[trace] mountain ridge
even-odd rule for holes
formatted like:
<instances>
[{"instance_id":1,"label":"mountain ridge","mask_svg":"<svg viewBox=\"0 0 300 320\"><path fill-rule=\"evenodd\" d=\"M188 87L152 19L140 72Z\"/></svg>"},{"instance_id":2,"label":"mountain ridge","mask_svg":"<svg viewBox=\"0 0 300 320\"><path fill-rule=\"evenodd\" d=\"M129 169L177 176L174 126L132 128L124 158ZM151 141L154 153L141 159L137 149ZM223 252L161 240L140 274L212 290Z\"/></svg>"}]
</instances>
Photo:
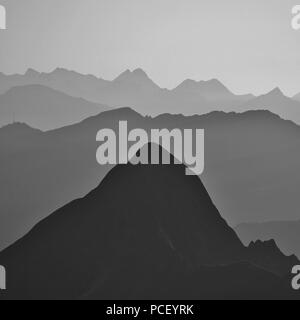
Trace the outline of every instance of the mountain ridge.
<instances>
[{"instance_id":1,"label":"mountain ridge","mask_svg":"<svg viewBox=\"0 0 300 320\"><path fill-rule=\"evenodd\" d=\"M107 106L91 103L81 98L72 97L62 92L40 84L27 84L29 85L13 87L0 96L0 126L3 126L12 122L25 122L32 127L34 127L43 131L57 128L72 124L84 119L92 115L96 115L102 111L110 109Z\"/></svg>"},{"instance_id":2,"label":"mountain ridge","mask_svg":"<svg viewBox=\"0 0 300 320\"><path fill-rule=\"evenodd\" d=\"M260 245L260 251L254 246L248 249L244 247L235 233L221 216L211 200L199 177L185 176L185 167L181 165L136 165L118 165L111 170L98 187L81 199L76 200L63 207L38 224L23 238L0 254L0 263L8 269L8 288L3 298L52 299L79 299L83 297L97 299L133 297L137 299L146 298L169 298L174 296L180 298L219 296L245 298L255 295L259 297L293 297L293 293L284 285L285 281L275 274L285 276L289 271L291 265L298 261L293 257L287 258L280 254L273 256L264 245ZM224 287L209 274L215 271L214 266L228 276L223 279ZM262 278L259 282L252 283L248 277ZM244 275L246 283L242 285L238 279ZM240 266L248 261L250 265Z\"/></svg>"},{"instance_id":3,"label":"mountain ridge","mask_svg":"<svg viewBox=\"0 0 300 320\"><path fill-rule=\"evenodd\" d=\"M300 188L299 180L295 172L299 169L300 157L299 149L300 129L295 123L284 120L268 111L250 111L242 114L234 113L214 112L208 115L188 117L181 115L163 115L153 118L143 117L131 108L123 108L119 110L112 110L85 120L78 124L43 133L38 132L28 136L15 126L11 125L9 136L0 130L0 146L1 150L0 165L0 179L3 183L0 201L7 210L1 214L2 224L0 228L0 249L4 248L26 233L34 224L73 199L83 197L100 182L112 167L99 166L96 161L96 151L99 145L95 138L100 128L110 128L117 132L120 119L128 122L128 129L143 128L148 132L151 128L169 128L194 129L201 128L206 131L206 158L205 169L202 179L214 202L231 226L246 222L258 222L287 219L297 220L297 211L291 209L298 205L298 195L296 191ZM12 193L18 198L17 202L9 201ZM24 170L24 161L26 161L26 170ZM264 198L260 190L264 190ZM287 151L291 157L286 157Z\"/></svg>"}]
</instances>

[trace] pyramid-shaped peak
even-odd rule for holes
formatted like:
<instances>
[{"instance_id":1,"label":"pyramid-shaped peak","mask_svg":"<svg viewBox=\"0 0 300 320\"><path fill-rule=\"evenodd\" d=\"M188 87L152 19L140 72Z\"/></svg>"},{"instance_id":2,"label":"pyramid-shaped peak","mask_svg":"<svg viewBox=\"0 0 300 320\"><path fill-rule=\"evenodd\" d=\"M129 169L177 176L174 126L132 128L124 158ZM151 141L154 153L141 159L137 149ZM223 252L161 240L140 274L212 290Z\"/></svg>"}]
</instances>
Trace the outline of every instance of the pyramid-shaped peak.
<instances>
[{"instance_id":1,"label":"pyramid-shaped peak","mask_svg":"<svg viewBox=\"0 0 300 320\"><path fill-rule=\"evenodd\" d=\"M284 96L284 94L280 88L278 87L275 88L268 93L267 95L274 96Z\"/></svg>"},{"instance_id":2,"label":"pyramid-shaped peak","mask_svg":"<svg viewBox=\"0 0 300 320\"><path fill-rule=\"evenodd\" d=\"M116 165L97 188L83 198L74 201L60 209L41 222L23 239L0 254L0 262L10 270L10 284L13 289L6 292L7 298L40 299L78 299L92 296L97 299L132 297L132 292L137 292L137 299L149 298L159 296L162 289L167 288L165 299L173 297L168 294L176 289L179 299L185 299L182 288L198 292L201 287L208 288L208 296L222 292L222 296L228 292L230 297L232 283L237 295L242 295L234 286L244 277L236 276L237 272L244 276L244 269L235 264L241 261L252 262L251 267L254 273L243 283L250 283L249 291L261 269L265 270L264 258L272 266L286 258L277 253L269 255L268 250L249 249L249 254L235 233L223 219L211 200L204 186L198 177L185 176L182 166L166 165ZM219 279L227 279L230 286L226 291L214 278L218 270L223 271ZM283 260L284 267L289 273L296 260L286 264ZM266 285L273 291L275 278L271 283L267 280ZM27 279L24 278L24 261L26 261ZM152 290L154 281L158 283ZM179 285L173 288L180 278ZM214 290L210 291L212 282ZM185 282L190 278L190 284Z\"/></svg>"}]
</instances>

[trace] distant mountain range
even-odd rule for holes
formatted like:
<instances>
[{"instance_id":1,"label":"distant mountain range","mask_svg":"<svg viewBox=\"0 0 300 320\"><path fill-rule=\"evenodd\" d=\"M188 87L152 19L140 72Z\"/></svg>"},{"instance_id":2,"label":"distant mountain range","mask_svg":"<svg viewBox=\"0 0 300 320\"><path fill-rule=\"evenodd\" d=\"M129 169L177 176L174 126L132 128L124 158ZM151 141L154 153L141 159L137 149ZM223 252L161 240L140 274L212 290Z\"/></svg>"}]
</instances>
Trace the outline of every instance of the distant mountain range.
<instances>
[{"instance_id":1,"label":"distant mountain range","mask_svg":"<svg viewBox=\"0 0 300 320\"><path fill-rule=\"evenodd\" d=\"M0 214L0 247L4 248L26 233L39 221L57 209L74 199L82 197L98 185L111 168L98 165L96 161L96 150L99 145L96 141L96 133L102 128L111 128L118 132L118 120L128 120L129 129L136 128L170 128L205 128L205 170L201 178L218 209L231 226L246 222L262 222L300 219L298 213L300 180L298 176L300 160L300 128L290 121L286 121L267 111L250 111L242 114L215 112L202 116L162 115L155 118L144 117L127 107L104 112L74 125L51 131L45 133L22 124L13 124L0 129L0 148L1 152L0 163L0 203L4 209Z\"/></svg>"},{"instance_id":2,"label":"distant mountain range","mask_svg":"<svg viewBox=\"0 0 300 320\"><path fill-rule=\"evenodd\" d=\"M1 293L0 299L212 299L300 299L299 295L291 289L290 269L299 262L295 256L284 256L273 241L264 243L260 242L244 247L235 233L227 224L214 205L199 178L194 176L185 176L185 166L167 165L144 165L133 166L128 164L114 167L98 187L83 198L72 202L60 209L38 224L28 235L0 254L0 264L8 269L7 291Z\"/></svg>"},{"instance_id":3,"label":"distant mountain range","mask_svg":"<svg viewBox=\"0 0 300 320\"><path fill-rule=\"evenodd\" d=\"M256 241L259 240L264 241L274 239L284 253L289 255L293 253L300 257L300 221L276 221L278 222L254 223L245 223L238 225L235 229L241 240L247 245L252 241Z\"/></svg>"},{"instance_id":4,"label":"distant mountain range","mask_svg":"<svg viewBox=\"0 0 300 320\"><path fill-rule=\"evenodd\" d=\"M2 126L15 121L24 122L32 127L44 130L48 130L58 128L78 122L88 117L109 109L107 106L88 102L80 98L75 98L67 95L59 91L40 85L27 85L10 89L5 93L0 96L0 126Z\"/></svg>"},{"instance_id":5,"label":"distant mountain range","mask_svg":"<svg viewBox=\"0 0 300 320\"><path fill-rule=\"evenodd\" d=\"M243 111L245 110L268 110L280 116L284 119L291 120L300 125L300 101L294 100L285 96L279 88L276 88L269 93L248 101L237 110Z\"/></svg>"},{"instance_id":6,"label":"distant mountain range","mask_svg":"<svg viewBox=\"0 0 300 320\"><path fill-rule=\"evenodd\" d=\"M70 116L68 122L62 120L55 123L54 115L51 129L58 128L61 124L65 125L76 123L76 118L93 115L97 104L109 106L113 108L124 107L131 107L141 114L156 116L163 113L182 114L186 115L203 114L215 111L234 112L243 112L258 109L266 109L279 115L283 118L300 124L300 102L297 96L293 99L284 96L278 88L265 95L256 98L253 94L236 95L216 79L205 81L186 80L173 90L163 89L154 83L142 69L137 69L133 71L126 71L112 81L104 80L91 75L84 75L63 69L57 69L50 73L41 73L30 69L23 75L8 75L0 74L0 95L15 87L34 85L39 85L43 87L36 87L29 95L33 100L35 95L42 97L46 87L59 91L69 96L86 100L79 109L80 101L74 100L74 119ZM15 117L20 121L26 122L31 125L34 121L36 128L43 130L50 129L45 112L45 118L40 118L36 114L42 114L51 107L55 110L61 108L65 101L57 98L57 93L52 92L53 96L49 93L41 100L35 100L34 108L27 104L23 105L20 97L25 89L18 88L11 92L11 99L7 102L5 97L0 99L0 116L3 112L5 116L0 124L7 124L11 122L13 109L15 109ZM63 115L69 114L70 102L66 103L67 112L61 111ZM90 106L87 101L93 102ZM18 97L15 99L12 93Z\"/></svg>"}]
</instances>

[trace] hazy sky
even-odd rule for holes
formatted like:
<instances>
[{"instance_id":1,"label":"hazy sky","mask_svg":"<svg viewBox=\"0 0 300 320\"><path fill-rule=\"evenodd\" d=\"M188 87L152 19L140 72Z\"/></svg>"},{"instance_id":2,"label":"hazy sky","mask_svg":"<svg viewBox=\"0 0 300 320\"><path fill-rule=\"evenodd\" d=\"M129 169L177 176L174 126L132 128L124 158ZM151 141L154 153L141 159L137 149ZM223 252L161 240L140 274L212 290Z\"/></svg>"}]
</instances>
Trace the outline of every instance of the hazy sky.
<instances>
[{"instance_id":1,"label":"hazy sky","mask_svg":"<svg viewBox=\"0 0 300 320\"><path fill-rule=\"evenodd\" d=\"M196 80L218 78L235 92L240 93L250 91L257 94L265 92L278 85L289 95L300 91L300 31L294 31L291 27L291 10L293 5L300 4L300 0L0 0L0 4L6 6L8 17L8 31L0 30L0 71L7 73L23 72L29 67L48 72L59 66L85 73L90 73L109 79L116 77L122 71L139 67L145 69L151 78L161 86L171 88L176 86L184 79L191 78Z\"/></svg>"}]
</instances>

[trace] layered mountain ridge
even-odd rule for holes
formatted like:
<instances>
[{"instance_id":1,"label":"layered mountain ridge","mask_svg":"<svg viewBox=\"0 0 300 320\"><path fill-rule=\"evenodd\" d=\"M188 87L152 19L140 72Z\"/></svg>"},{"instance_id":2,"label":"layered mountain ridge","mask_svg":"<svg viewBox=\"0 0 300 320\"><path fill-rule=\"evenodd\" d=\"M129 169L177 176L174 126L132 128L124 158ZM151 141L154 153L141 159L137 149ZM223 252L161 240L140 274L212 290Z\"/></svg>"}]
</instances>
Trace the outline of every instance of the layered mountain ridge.
<instances>
[{"instance_id":1,"label":"layered mountain ridge","mask_svg":"<svg viewBox=\"0 0 300 320\"><path fill-rule=\"evenodd\" d=\"M199 177L185 175L185 167L181 165L136 165L119 165L111 170L99 186L85 197L74 201L60 209L41 222L26 236L0 254L0 263L8 269L8 290L1 298L52 299L98 299L189 298L249 298L254 296L264 298L297 298L289 288L287 276L291 267L299 261L293 256L286 257L272 244L261 244L244 247L235 233L221 216L211 200ZM255 283L250 279L259 279Z\"/></svg>"}]
</instances>

